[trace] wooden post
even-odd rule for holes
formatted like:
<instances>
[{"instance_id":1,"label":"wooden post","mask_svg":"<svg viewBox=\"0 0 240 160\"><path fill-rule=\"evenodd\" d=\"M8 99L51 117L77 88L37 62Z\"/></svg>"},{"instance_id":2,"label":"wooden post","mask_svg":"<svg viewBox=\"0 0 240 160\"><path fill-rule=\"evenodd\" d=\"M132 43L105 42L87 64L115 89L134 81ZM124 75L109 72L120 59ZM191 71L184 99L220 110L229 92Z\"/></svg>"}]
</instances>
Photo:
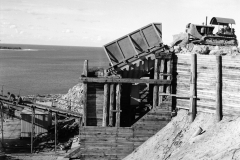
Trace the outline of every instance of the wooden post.
<instances>
[{"instance_id":1,"label":"wooden post","mask_svg":"<svg viewBox=\"0 0 240 160\"><path fill-rule=\"evenodd\" d=\"M167 80L171 80L172 77L171 78L172 75L172 58L171 60L167 60L167 74L171 75L171 76L167 76ZM167 94L171 94L171 84L167 85L166 86L166 92ZM174 105L170 105L168 109L170 111L172 111L172 106ZM170 103L172 104L172 97L168 98L170 99Z\"/></svg>"},{"instance_id":2,"label":"wooden post","mask_svg":"<svg viewBox=\"0 0 240 160\"><path fill-rule=\"evenodd\" d=\"M114 84L110 84L110 101L109 116L109 126L113 126L114 121L113 118L114 103L115 93L114 95L115 89L115 85Z\"/></svg>"},{"instance_id":3,"label":"wooden post","mask_svg":"<svg viewBox=\"0 0 240 160\"><path fill-rule=\"evenodd\" d=\"M32 108L32 124L31 137L31 153L33 153L33 142L35 127L34 125L35 121L35 109L33 105Z\"/></svg>"},{"instance_id":4,"label":"wooden post","mask_svg":"<svg viewBox=\"0 0 240 160\"><path fill-rule=\"evenodd\" d=\"M55 112L55 152L56 152L57 138L57 112Z\"/></svg>"},{"instance_id":5,"label":"wooden post","mask_svg":"<svg viewBox=\"0 0 240 160\"><path fill-rule=\"evenodd\" d=\"M108 104L109 90L109 84L104 84L104 94L103 109L103 117L102 126L105 127L108 125L108 119L107 121L108 113Z\"/></svg>"},{"instance_id":6,"label":"wooden post","mask_svg":"<svg viewBox=\"0 0 240 160\"><path fill-rule=\"evenodd\" d=\"M52 100L51 107L55 106L54 105L54 99L52 97L51 102Z\"/></svg>"},{"instance_id":7,"label":"wooden post","mask_svg":"<svg viewBox=\"0 0 240 160\"><path fill-rule=\"evenodd\" d=\"M158 103L158 85L154 85L153 92L153 108L157 108L156 107ZM159 73L158 74L159 63L159 59L156 58L155 60L154 71L154 79L158 79L158 75Z\"/></svg>"},{"instance_id":8,"label":"wooden post","mask_svg":"<svg viewBox=\"0 0 240 160\"><path fill-rule=\"evenodd\" d=\"M120 127L120 119L121 105L121 84L117 84L116 89L116 112L117 110L116 115L116 127Z\"/></svg>"},{"instance_id":9,"label":"wooden post","mask_svg":"<svg viewBox=\"0 0 240 160\"><path fill-rule=\"evenodd\" d=\"M82 122L82 117L79 117L79 141L80 139L81 132Z\"/></svg>"},{"instance_id":10,"label":"wooden post","mask_svg":"<svg viewBox=\"0 0 240 160\"><path fill-rule=\"evenodd\" d=\"M84 83L83 86L83 100L82 98L83 102L83 116L84 126L88 125L87 124L87 83ZM83 72L83 76L87 77L88 75L88 60L85 60L84 63Z\"/></svg>"},{"instance_id":11,"label":"wooden post","mask_svg":"<svg viewBox=\"0 0 240 160\"><path fill-rule=\"evenodd\" d=\"M2 138L2 142L1 142L3 146L4 141L3 130L4 132L3 127L3 103L1 101L1 126Z\"/></svg>"},{"instance_id":12,"label":"wooden post","mask_svg":"<svg viewBox=\"0 0 240 160\"><path fill-rule=\"evenodd\" d=\"M160 75L159 76L159 80L163 80L164 78L164 76L162 74L164 73L165 65L165 61L166 60L163 59L159 60L160 65L159 63L159 66ZM158 106L162 106L161 105L163 101L163 96L161 95L160 94L162 94L164 90L164 85L159 85L159 94L158 102Z\"/></svg>"},{"instance_id":13,"label":"wooden post","mask_svg":"<svg viewBox=\"0 0 240 160\"><path fill-rule=\"evenodd\" d=\"M221 121L222 119L223 114L222 113L222 56L216 56L216 118L217 122Z\"/></svg>"},{"instance_id":14,"label":"wooden post","mask_svg":"<svg viewBox=\"0 0 240 160\"><path fill-rule=\"evenodd\" d=\"M190 106L189 113L191 114L191 118L190 121L193 122L196 116L197 111L196 98L193 97L196 97L196 90L197 74L197 56L196 54L192 54L191 57L191 69L190 90Z\"/></svg>"}]
</instances>

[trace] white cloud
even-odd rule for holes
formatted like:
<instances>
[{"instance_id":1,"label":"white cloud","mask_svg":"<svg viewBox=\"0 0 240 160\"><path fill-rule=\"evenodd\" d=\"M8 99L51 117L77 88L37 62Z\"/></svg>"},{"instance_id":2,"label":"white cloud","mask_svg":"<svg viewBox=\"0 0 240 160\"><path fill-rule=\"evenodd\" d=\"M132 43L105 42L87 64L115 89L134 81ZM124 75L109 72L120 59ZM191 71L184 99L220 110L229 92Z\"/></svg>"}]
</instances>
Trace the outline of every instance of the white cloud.
<instances>
[{"instance_id":1,"label":"white cloud","mask_svg":"<svg viewBox=\"0 0 240 160\"><path fill-rule=\"evenodd\" d=\"M67 29L61 32L65 33L72 33L73 31L69 29Z\"/></svg>"},{"instance_id":2,"label":"white cloud","mask_svg":"<svg viewBox=\"0 0 240 160\"><path fill-rule=\"evenodd\" d=\"M16 28L16 25L10 25L9 28Z\"/></svg>"}]
</instances>

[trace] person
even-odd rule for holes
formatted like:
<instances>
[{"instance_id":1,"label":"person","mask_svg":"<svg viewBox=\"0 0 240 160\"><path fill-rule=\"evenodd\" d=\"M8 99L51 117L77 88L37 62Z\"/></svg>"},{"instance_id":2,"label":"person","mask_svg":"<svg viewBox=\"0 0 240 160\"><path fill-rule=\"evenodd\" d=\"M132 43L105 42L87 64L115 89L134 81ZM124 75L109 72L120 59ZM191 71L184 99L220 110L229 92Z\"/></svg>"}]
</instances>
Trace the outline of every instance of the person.
<instances>
[{"instance_id":1,"label":"person","mask_svg":"<svg viewBox=\"0 0 240 160\"><path fill-rule=\"evenodd\" d=\"M14 104L15 106L16 104L16 98L14 94L9 92L8 93L8 100ZM12 117L12 121L15 115L15 108L11 107L8 105L8 113L9 117Z\"/></svg>"},{"instance_id":2,"label":"person","mask_svg":"<svg viewBox=\"0 0 240 160\"><path fill-rule=\"evenodd\" d=\"M15 95L10 93L9 91L8 93L8 99L10 102L14 102L16 99Z\"/></svg>"},{"instance_id":3,"label":"person","mask_svg":"<svg viewBox=\"0 0 240 160\"><path fill-rule=\"evenodd\" d=\"M21 96L19 94L17 97L17 104L21 104L19 105L23 104L23 100Z\"/></svg>"}]
</instances>

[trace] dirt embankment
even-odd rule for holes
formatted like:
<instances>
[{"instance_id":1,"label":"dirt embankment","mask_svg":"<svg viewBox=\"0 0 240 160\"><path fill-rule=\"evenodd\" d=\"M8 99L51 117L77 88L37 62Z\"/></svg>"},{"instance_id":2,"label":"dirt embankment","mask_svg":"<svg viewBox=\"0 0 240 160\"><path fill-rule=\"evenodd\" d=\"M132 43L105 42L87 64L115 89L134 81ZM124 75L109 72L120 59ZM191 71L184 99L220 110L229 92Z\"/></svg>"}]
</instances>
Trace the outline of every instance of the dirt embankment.
<instances>
[{"instance_id":1,"label":"dirt embankment","mask_svg":"<svg viewBox=\"0 0 240 160\"><path fill-rule=\"evenodd\" d=\"M223 117L223 120L220 122L215 122L215 115L206 113L198 113L197 117L193 123L190 123L189 120L188 111L184 110L179 110L177 116L173 118L169 124L134 151L134 152L125 158L124 160L211 160L240 160L240 117ZM193 137L194 133L199 129L200 126L203 130L199 135Z\"/></svg>"}]
</instances>

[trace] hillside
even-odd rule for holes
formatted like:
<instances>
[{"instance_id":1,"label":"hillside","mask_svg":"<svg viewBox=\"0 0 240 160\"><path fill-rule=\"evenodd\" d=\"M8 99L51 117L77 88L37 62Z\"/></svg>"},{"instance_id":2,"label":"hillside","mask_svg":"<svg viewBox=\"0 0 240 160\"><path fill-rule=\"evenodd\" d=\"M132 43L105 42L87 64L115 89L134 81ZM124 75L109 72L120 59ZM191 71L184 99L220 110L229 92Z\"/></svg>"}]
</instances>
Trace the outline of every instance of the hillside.
<instances>
[{"instance_id":1,"label":"hillside","mask_svg":"<svg viewBox=\"0 0 240 160\"><path fill-rule=\"evenodd\" d=\"M240 160L240 128L236 126L240 126L240 117L229 117L225 116L221 122L215 122L215 115L207 113L198 113L197 117L193 123L189 122L188 110L180 110L175 118L174 117L170 123L133 152L123 160L190 160L209 160L207 159L215 160ZM193 137L194 133L199 129L200 126L203 130L200 135Z\"/></svg>"}]
</instances>

